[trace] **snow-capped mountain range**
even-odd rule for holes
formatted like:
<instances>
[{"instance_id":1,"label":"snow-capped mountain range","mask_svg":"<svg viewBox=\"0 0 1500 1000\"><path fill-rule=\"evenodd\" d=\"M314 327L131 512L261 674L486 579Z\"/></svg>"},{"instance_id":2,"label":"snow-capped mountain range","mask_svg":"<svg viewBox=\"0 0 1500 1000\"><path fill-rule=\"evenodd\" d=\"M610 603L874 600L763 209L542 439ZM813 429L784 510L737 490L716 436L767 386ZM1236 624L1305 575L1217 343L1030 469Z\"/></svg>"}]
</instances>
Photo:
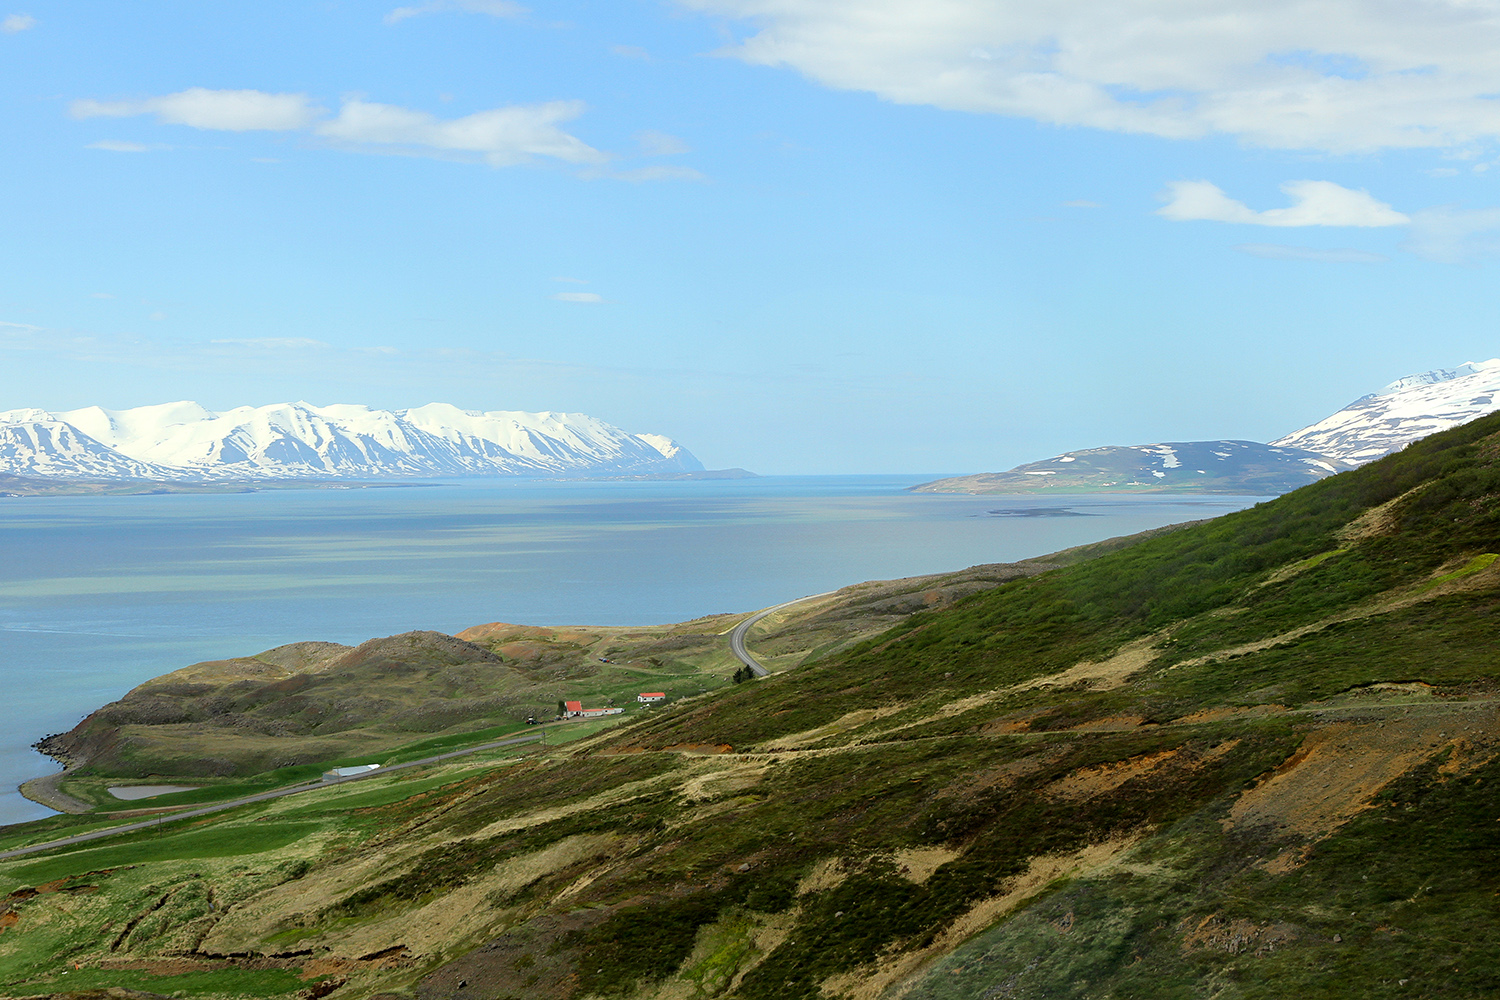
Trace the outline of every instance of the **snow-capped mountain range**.
<instances>
[{"instance_id":1,"label":"snow-capped mountain range","mask_svg":"<svg viewBox=\"0 0 1500 1000\"><path fill-rule=\"evenodd\" d=\"M630 433L585 414L507 411L475 412L440 403L399 411L376 410L362 405L315 406L303 402L210 411L190 401L118 410L93 407L55 413L34 409L0 410L0 472L23 477L104 480L153 480L173 482L319 478L366 479L500 476L672 475L703 471L703 465L677 442L659 435Z\"/></svg>"},{"instance_id":2,"label":"snow-capped mountain range","mask_svg":"<svg viewBox=\"0 0 1500 1000\"><path fill-rule=\"evenodd\" d=\"M1325 419L1265 445L1246 441L1197 441L1086 449L1019 466L1009 471L947 478L912 488L918 492L1029 493L1120 491L1279 494L1332 474L1373 461L1427 435L1468 422L1500 408L1500 358L1407 376L1359 399Z\"/></svg>"},{"instance_id":3,"label":"snow-capped mountain range","mask_svg":"<svg viewBox=\"0 0 1500 1000\"><path fill-rule=\"evenodd\" d=\"M1377 459L1418 439L1500 409L1500 358L1403 377L1353 402L1327 418L1271 442L1275 446L1299 448L1361 464Z\"/></svg>"}]
</instances>

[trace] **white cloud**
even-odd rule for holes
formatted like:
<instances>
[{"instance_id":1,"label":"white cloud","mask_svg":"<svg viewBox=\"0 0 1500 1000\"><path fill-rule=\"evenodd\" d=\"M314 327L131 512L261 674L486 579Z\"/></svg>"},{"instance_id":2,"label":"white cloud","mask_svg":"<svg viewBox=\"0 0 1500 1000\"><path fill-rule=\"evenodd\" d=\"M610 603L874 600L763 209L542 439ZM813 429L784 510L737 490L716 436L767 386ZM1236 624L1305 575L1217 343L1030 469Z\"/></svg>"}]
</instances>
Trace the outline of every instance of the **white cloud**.
<instances>
[{"instance_id":1,"label":"white cloud","mask_svg":"<svg viewBox=\"0 0 1500 1000\"><path fill-rule=\"evenodd\" d=\"M677 0L683 7L748 23L753 31L724 52L756 65L790 67L829 87L871 92L893 102L1178 138L1228 135L1265 147L1349 152L1393 148L1459 148L1500 139L1500 58L1500 12L1491 0L1125 0L834 0Z\"/></svg>"},{"instance_id":2,"label":"white cloud","mask_svg":"<svg viewBox=\"0 0 1500 1000\"><path fill-rule=\"evenodd\" d=\"M385 24L395 24L408 18L429 14L447 12L462 12L486 14L498 17L519 17L529 12L527 8L509 0L429 0L429 2L414 6L398 7L389 12L384 19Z\"/></svg>"},{"instance_id":3,"label":"white cloud","mask_svg":"<svg viewBox=\"0 0 1500 1000\"><path fill-rule=\"evenodd\" d=\"M593 148L560 127L583 113L584 102L561 100L532 105L511 105L444 120L428 112L353 98L345 99L337 116L330 119L306 94L273 94L252 90L222 91L194 88L174 94L131 101L76 100L69 109L75 119L155 115L161 122L228 131L308 131L357 152L434 156L507 166L547 157L597 169L611 161L611 155ZM619 175L630 180L702 179L702 175L686 167L654 167ZM663 155L686 151L685 143L664 133L642 132L639 140ZM121 152L142 152L157 147L131 142L100 140L92 148Z\"/></svg>"},{"instance_id":4,"label":"white cloud","mask_svg":"<svg viewBox=\"0 0 1500 1000\"><path fill-rule=\"evenodd\" d=\"M337 118L318 125L316 133L366 151L438 154L476 154L495 167L526 162L534 156L552 157L571 163L600 164L609 157L559 128L557 124L577 117L585 109L581 101L555 101L537 105L518 105L478 112L458 119L443 120L425 112L355 99L346 101Z\"/></svg>"},{"instance_id":5,"label":"white cloud","mask_svg":"<svg viewBox=\"0 0 1500 1000\"><path fill-rule=\"evenodd\" d=\"M152 113L163 123L185 125L200 129L231 131L286 131L307 128L318 116L319 111L304 94L270 93L254 90L218 90L196 87L168 95L133 101L107 102L77 99L70 107L71 116L78 119L101 117L130 117Z\"/></svg>"},{"instance_id":6,"label":"white cloud","mask_svg":"<svg viewBox=\"0 0 1500 1000\"><path fill-rule=\"evenodd\" d=\"M147 145L133 142L109 140L103 140L88 144L88 148L114 152L131 153L139 153L151 151L154 147Z\"/></svg>"},{"instance_id":7,"label":"white cloud","mask_svg":"<svg viewBox=\"0 0 1500 1000\"><path fill-rule=\"evenodd\" d=\"M605 301L601 295L591 292L559 292L549 297L554 300L564 302L587 304L601 304Z\"/></svg>"},{"instance_id":8,"label":"white cloud","mask_svg":"<svg viewBox=\"0 0 1500 1000\"><path fill-rule=\"evenodd\" d=\"M1414 213L1408 237L1401 245L1402 249L1428 260L1443 263L1466 263L1479 258L1500 255L1500 208L1467 210L1452 206L1441 206Z\"/></svg>"},{"instance_id":9,"label":"white cloud","mask_svg":"<svg viewBox=\"0 0 1500 1000\"><path fill-rule=\"evenodd\" d=\"M5 17L0 23L0 32L13 34L28 30L35 26L37 22L35 18L28 14L12 14Z\"/></svg>"},{"instance_id":10,"label":"white cloud","mask_svg":"<svg viewBox=\"0 0 1500 1000\"><path fill-rule=\"evenodd\" d=\"M1279 227L1330 226L1351 227L1382 227L1408 224L1410 218L1374 198L1366 191L1348 189L1332 182L1307 180L1291 181L1281 185L1281 190L1293 199L1292 207L1257 211L1229 197L1213 183L1201 180L1171 182L1162 197L1168 202L1156 213L1174 221L1211 221Z\"/></svg>"},{"instance_id":11,"label":"white cloud","mask_svg":"<svg viewBox=\"0 0 1500 1000\"><path fill-rule=\"evenodd\" d=\"M1276 244L1249 243L1236 245L1232 249L1253 256L1270 259L1291 260L1303 260L1345 263L1386 263L1391 259L1381 254L1349 248L1338 248L1326 249Z\"/></svg>"},{"instance_id":12,"label":"white cloud","mask_svg":"<svg viewBox=\"0 0 1500 1000\"><path fill-rule=\"evenodd\" d=\"M667 156L684 154L691 152L691 148L680 138L660 131L646 130L637 133L635 137L640 148L641 156Z\"/></svg>"}]
</instances>

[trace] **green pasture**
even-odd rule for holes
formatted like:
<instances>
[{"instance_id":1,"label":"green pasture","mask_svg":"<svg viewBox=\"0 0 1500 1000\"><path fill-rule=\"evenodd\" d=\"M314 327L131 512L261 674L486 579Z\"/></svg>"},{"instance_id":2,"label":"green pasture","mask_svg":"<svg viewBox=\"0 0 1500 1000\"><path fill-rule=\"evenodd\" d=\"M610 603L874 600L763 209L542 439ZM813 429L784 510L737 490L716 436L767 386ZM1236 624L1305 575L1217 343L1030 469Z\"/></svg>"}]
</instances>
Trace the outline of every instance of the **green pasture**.
<instances>
[{"instance_id":1,"label":"green pasture","mask_svg":"<svg viewBox=\"0 0 1500 1000\"><path fill-rule=\"evenodd\" d=\"M211 823L200 829L179 832L147 830L124 835L118 841L101 846L84 845L40 860L16 859L0 864L0 875L12 888L40 884L90 871L171 860L246 856L278 849L305 838L322 827L320 823L272 821L268 822Z\"/></svg>"}]
</instances>

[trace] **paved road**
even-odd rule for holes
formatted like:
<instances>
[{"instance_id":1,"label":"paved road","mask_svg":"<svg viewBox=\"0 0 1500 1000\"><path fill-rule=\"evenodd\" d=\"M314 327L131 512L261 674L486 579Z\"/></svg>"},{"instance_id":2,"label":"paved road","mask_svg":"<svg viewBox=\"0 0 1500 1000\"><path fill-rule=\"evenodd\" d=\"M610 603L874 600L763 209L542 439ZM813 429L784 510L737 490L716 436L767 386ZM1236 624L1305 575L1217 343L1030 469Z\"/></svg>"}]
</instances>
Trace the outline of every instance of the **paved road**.
<instances>
[{"instance_id":1,"label":"paved road","mask_svg":"<svg viewBox=\"0 0 1500 1000\"><path fill-rule=\"evenodd\" d=\"M804 602L831 595L836 592L826 592L785 602L759 612L739 624L730 634L730 644L733 654L758 677L768 676L769 672L747 651L744 642L749 629L756 623L779 610Z\"/></svg>"},{"instance_id":2,"label":"paved road","mask_svg":"<svg viewBox=\"0 0 1500 1000\"><path fill-rule=\"evenodd\" d=\"M247 804L269 800L349 782L384 776L391 772L425 765L482 751L544 740L543 731L440 754L408 762L390 765L371 771L332 780L325 780L276 789L229 801L157 816L137 822L76 835L40 844L0 852L0 860L68 846L210 814Z\"/></svg>"}]
</instances>

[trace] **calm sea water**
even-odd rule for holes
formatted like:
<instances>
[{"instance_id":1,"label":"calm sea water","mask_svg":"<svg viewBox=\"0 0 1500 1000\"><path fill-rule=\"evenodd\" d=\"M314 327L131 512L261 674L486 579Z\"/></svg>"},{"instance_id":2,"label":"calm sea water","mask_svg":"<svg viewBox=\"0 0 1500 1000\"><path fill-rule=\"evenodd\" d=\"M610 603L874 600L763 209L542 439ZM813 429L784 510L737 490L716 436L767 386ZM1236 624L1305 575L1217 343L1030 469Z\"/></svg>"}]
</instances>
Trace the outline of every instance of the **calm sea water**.
<instances>
[{"instance_id":1,"label":"calm sea water","mask_svg":"<svg viewBox=\"0 0 1500 1000\"><path fill-rule=\"evenodd\" d=\"M13 791L19 782L56 769L28 746L42 735L62 730L143 680L199 660L249 654L291 641L317 639L349 643L418 628L451 632L495 620L537 624L660 624L717 612L749 610L860 581L922 574L1037 555L1082 543L1241 509L1259 497L979 497L908 494L903 489L929 477L779 477L721 482L637 483L496 482L439 484L420 488L286 491L225 495L0 500L0 685L5 723L0 732L0 825L50 814Z\"/></svg>"}]
</instances>

